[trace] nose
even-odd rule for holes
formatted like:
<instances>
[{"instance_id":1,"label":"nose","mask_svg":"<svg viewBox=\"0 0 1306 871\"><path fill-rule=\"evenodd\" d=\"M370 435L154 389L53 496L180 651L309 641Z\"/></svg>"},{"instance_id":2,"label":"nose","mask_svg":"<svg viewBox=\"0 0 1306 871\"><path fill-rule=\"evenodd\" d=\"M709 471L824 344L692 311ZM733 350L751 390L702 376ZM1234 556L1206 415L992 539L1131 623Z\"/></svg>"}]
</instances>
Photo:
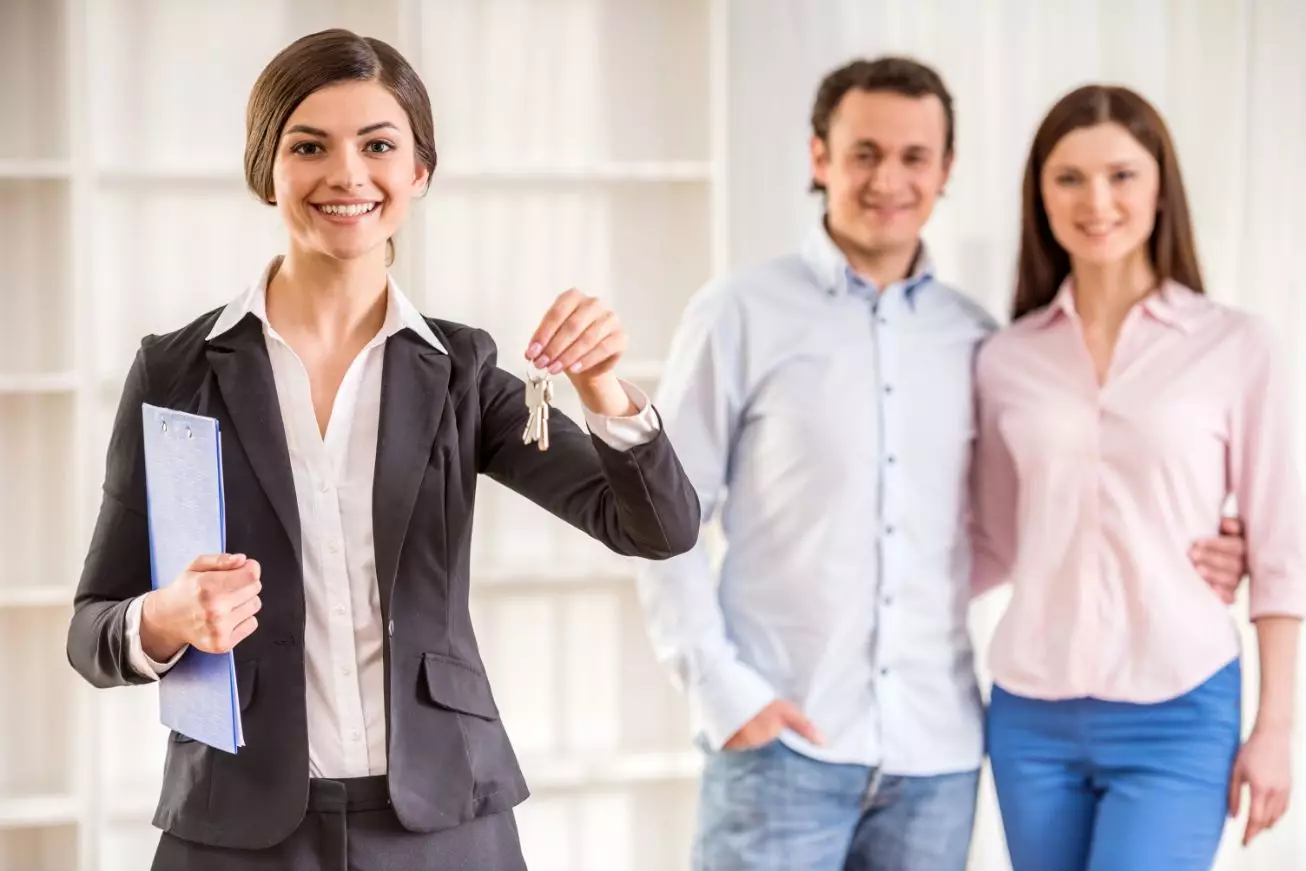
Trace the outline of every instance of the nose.
<instances>
[{"instance_id":1,"label":"nose","mask_svg":"<svg viewBox=\"0 0 1306 871\"><path fill-rule=\"evenodd\" d=\"M326 181L330 186L345 190L350 190L362 187L366 178L366 168L362 157L352 149L344 148L336 151L329 159L328 170Z\"/></svg>"},{"instance_id":2,"label":"nose","mask_svg":"<svg viewBox=\"0 0 1306 871\"><path fill-rule=\"evenodd\" d=\"M882 159L877 162L871 173L870 182L870 189L873 194L887 194L896 189L900 180L899 163L891 159Z\"/></svg>"},{"instance_id":3,"label":"nose","mask_svg":"<svg viewBox=\"0 0 1306 871\"><path fill-rule=\"evenodd\" d=\"M1093 177L1090 182L1087 193L1087 201L1094 215L1105 215L1111 211L1112 195L1109 179L1102 177Z\"/></svg>"}]
</instances>

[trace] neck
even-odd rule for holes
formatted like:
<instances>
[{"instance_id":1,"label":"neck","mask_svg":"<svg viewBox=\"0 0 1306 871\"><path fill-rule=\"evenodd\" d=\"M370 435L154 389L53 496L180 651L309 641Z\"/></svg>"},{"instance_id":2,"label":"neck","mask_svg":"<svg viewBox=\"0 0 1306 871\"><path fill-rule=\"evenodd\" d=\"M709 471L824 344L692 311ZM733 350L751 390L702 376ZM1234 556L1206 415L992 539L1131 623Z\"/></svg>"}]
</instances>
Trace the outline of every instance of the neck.
<instances>
[{"instance_id":1,"label":"neck","mask_svg":"<svg viewBox=\"0 0 1306 871\"><path fill-rule=\"evenodd\" d=\"M339 260L292 246L269 281L267 293L267 310L269 322L280 334L299 336L334 347L360 340L369 341L383 326L387 309L387 278L384 246L379 246L376 252L351 260Z\"/></svg>"},{"instance_id":2,"label":"neck","mask_svg":"<svg viewBox=\"0 0 1306 871\"><path fill-rule=\"evenodd\" d=\"M1133 256L1108 264L1087 264L1077 261L1072 263L1072 270L1076 311L1083 322L1089 325L1099 322L1121 322L1132 306L1156 289L1157 277L1145 254L1140 251Z\"/></svg>"},{"instance_id":3,"label":"neck","mask_svg":"<svg viewBox=\"0 0 1306 871\"><path fill-rule=\"evenodd\" d=\"M909 276L916 259L920 241L914 241L911 245L894 248L867 249L855 244L851 238L832 227L827 218L826 227L831 239L846 258L850 266L860 275L872 281L877 289L881 290L895 282L904 280Z\"/></svg>"}]
</instances>

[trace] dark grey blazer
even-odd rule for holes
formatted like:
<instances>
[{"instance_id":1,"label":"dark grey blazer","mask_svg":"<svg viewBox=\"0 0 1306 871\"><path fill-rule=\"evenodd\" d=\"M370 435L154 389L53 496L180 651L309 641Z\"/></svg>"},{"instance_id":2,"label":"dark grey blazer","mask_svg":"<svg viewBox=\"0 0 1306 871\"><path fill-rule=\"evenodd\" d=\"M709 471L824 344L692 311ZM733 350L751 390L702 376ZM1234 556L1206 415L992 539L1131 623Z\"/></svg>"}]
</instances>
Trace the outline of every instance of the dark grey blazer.
<instances>
[{"instance_id":1,"label":"dark grey blazer","mask_svg":"<svg viewBox=\"0 0 1306 871\"><path fill-rule=\"evenodd\" d=\"M449 322L427 320L449 354L444 355L405 329L388 340L385 350L373 507L379 599L389 633L384 650L390 794L395 812L407 829L424 832L446 829L520 804L529 794L485 675L469 616L469 550L477 475L485 473L622 554L661 560L691 549L699 531L700 505L665 434L627 452L614 451L559 413L551 416L551 445L544 454L520 440L527 419L523 383L496 366L496 348L485 332ZM258 629L235 650L246 745L236 756L172 735L154 825L184 839L226 847L263 848L286 838L304 817L309 771L305 693L304 608L297 504L273 377L259 320L251 314L231 330L206 343L220 308L174 333L144 339L128 376L110 442L102 504L76 596L67 642L68 659L97 688L144 683L129 664L124 623L128 600L151 589L141 421L141 402L217 417L221 424L229 551L248 554L262 564L262 606Z\"/></svg>"}]
</instances>

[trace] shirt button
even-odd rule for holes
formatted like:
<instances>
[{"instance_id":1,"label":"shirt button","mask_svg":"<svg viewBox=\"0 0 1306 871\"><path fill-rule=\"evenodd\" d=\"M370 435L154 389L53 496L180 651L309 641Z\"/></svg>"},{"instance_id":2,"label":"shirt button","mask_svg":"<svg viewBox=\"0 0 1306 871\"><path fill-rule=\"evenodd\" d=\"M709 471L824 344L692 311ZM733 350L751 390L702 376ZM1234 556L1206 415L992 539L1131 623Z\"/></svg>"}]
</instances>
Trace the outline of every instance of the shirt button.
<instances>
[{"instance_id":1,"label":"shirt button","mask_svg":"<svg viewBox=\"0 0 1306 871\"><path fill-rule=\"evenodd\" d=\"M883 389L885 394L890 394L894 391L892 385L886 384Z\"/></svg>"},{"instance_id":2,"label":"shirt button","mask_svg":"<svg viewBox=\"0 0 1306 871\"><path fill-rule=\"evenodd\" d=\"M886 526L885 530L886 534L892 535L895 531L895 527L891 524Z\"/></svg>"},{"instance_id":3,"label":"shirt button","mask_svg":"<svg viewBox=\"0 0 1306 871\"><path fill-rule=\"evenodd\" d=\"M883 603L886 607L891 605L893 601L893 597L887 594L882 598Z\"/></svg>"},{"instance_id":4,"label":"shirt button","mask_svg":"<svg viewBox=\"0 0 1306 871\"><path fill-rule=\"evenodd\" d=\"M880 667L880 676L887 676L889 672L888 667Z\"/></svg>"},{"instance_id":5,"label":"shirt button","mask_svg":"<svg viewBox=\"0 0 1306 871\"><path fill-rule=\"evenodd\" d=\"M327 544L329 552L334 554L339 552L339 545L338 541L334 538L329 538Z\"/></svg>"},{"instance_id":6,"label":"shirt button","mask_svg":"<svg viewBox=\"0 0 1306 871\"><path fill-rule=\"evenodd\" d=\"M329 493L331 489L330 483L324 480L319 483L319 491L324 494Z\"/></svg>"},{"instance_id":7,"label":"shirt button","mask_svg":"<svg viewBox=\"0 0 1306 871\"><path fill-rule=\"evenodd\" d=\"M355 729L351 731L349 736L351 741L356 742L361 741L361 735L360 731Z\"/></svg>"},{"instance_id":8,"label":"shirt button","mask_svg":"<svg viewBox=\"0 0 1306 871\"><path fill-rule=\"evenodd\" d=\"M344 615L346 611L345 607L342 605L337 605L333 608L333 612L337 615Z\"/></svg>"},{"instance_id":9,"label":"shirt button","mask_svg":"<svg viewBox=\"0 0 1306 871\"><path fill-rule=\"evenodd\" d=\"M888 455L887 462L889 465L893 465L896 461L896 457L893 455Z\"/></svg>"},{"instance_id":10,"label":"shirt button","mask_svg":"<svg viewBox=\"0 0 1306 871\"><path fill-rule=\"evenodd\" d=\"M344 676L350 676L352 673L352 668L348 666L343 666L341 671Z\"/></svg>"}]
</instances>

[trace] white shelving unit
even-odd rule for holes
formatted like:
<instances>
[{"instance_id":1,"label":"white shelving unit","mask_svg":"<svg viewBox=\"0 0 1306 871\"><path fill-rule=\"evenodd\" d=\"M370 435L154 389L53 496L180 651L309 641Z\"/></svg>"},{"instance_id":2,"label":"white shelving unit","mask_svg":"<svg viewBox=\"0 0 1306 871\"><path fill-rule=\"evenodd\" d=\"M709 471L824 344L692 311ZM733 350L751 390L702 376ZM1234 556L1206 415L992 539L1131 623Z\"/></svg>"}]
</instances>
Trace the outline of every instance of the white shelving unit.
<instances>
[{"instance_id":1,"label":"white shelving unit","mask_svg":"<svg viewBox=\"0 0 1306 871\"><path fill-rule=\"evenodd\" d=\"M423 311L489 329L509 367L553 296L573 285L609 298L632 334L624 376L653 392L674 323L688 295L724 264L724 0L5 0L0 9L0 208L0 296L7 319L0 327L0 658L0 698L19 701L0 724L0 871L114 871L147 867L159 834L150 826L166 745L153 688L92 691L68 668L63 648L72 595L99 501L105 447L126 370L142 334L170 330L237 294L284 242L279 219L245 192L240 168L245 101L259 69L290 39L332 25L389 40L418 67L433 97L440 162L431 192L398 241L397 279ZM652 660L632 582L635 567L486 479L474 536L474 618L500 706L535 795L518 811L523 840L534 871L660 871L685 865L692 829L699 758L689 745L683 702ZM563 388L559 405L577 416L576 397Z\"/></svg>"}]
</instances>

